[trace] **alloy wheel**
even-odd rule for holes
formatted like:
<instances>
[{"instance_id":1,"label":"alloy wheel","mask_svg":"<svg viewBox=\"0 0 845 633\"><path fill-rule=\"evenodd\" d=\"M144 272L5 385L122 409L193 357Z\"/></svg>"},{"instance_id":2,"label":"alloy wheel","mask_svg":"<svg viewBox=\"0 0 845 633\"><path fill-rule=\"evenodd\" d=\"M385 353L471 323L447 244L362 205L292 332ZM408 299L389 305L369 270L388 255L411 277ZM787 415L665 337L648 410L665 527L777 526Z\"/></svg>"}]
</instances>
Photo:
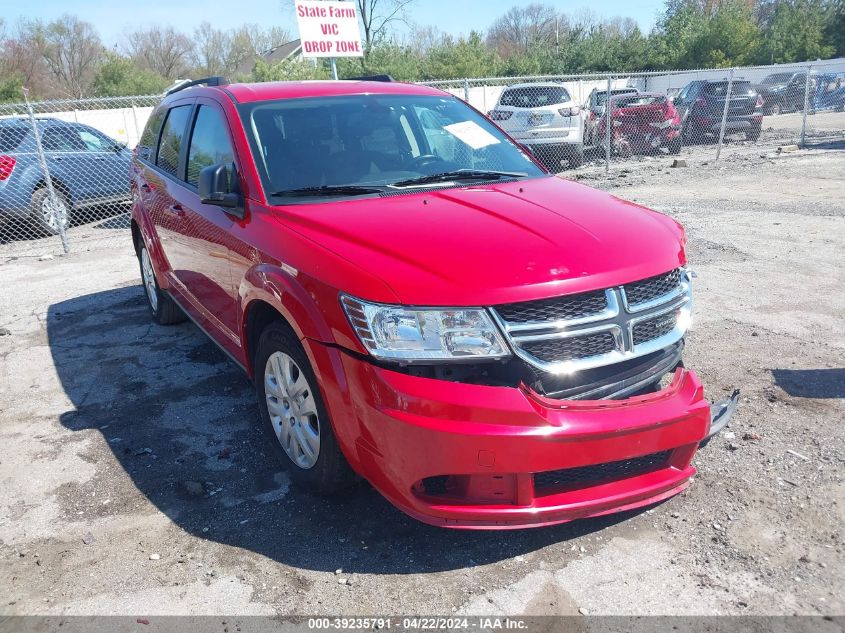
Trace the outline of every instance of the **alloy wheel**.
<instances>
[{"instance_id":1,"label":"alloy wheel","mask_svg":"<svg viewBox=\"0 0 845 633\"><path fill-rule=\"evenodd\" d=\"M147 249L145 247L141 249L141 266L143 281L148 299L153 312L156 312L158 308L158 296L154 271L152 265Z\"/></svg>"},{"instance_id":2,"label":"alloy wheel","mask_svg":"<svg viewBox=\"0 0 845 633\"><path fill-rule=\"evenodd\" d=\"M57 233L60 227L66 228L68 224L68 208L59 195L52 196L47 195L41 202L41 211L44 224Z\"/></svg>"},{"instance_id":3,"label":"alloy wheel","mask_svg":"<svg viewBox=\"0 0 845 633\"><path fill-rule=\"evenodd\" d=\"M266 400L271 423L276 436L285 453L298 467L306 470L312 468L318 460L320 451L320 421L313 390L304 373L293 358L284 352L276 351L268 358L264 372L264 381Z\"/></svg>"}]
</instances>

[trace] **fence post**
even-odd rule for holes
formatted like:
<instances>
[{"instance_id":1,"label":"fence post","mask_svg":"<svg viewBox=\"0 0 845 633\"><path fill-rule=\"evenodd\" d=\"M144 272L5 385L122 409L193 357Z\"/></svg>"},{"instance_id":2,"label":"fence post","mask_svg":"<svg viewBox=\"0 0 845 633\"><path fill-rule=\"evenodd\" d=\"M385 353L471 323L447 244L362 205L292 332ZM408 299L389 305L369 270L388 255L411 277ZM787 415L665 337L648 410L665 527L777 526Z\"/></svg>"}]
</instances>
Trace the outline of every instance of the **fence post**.
<instances>
[{"instance_id":1,"label":"fence post","mask_svg":"<svg viewBox=\"0 0 845 633\"><path fill-rule=\"evenodd\" d=\"M609 172L609 167L611 156L611 130L612 126L611 103L612 78L609 74L607 81L607 88L605 106L605 120L606 124L605 137L605 149L606 157L605 170L606 176Z\"/></svg>"},{"instance_id":2,"label":"fence post","mask_svg":"<svg viewBox=\"0 0 845 633\"><path fill-rule=\"evenodd\" d=\"M469 79L465 77L464 82L464 100L468 105L470 101L470 88Z\"/></svg>"},{"instance_id":3,"label":"fence post","mask_svg":"<svg viewBox=\"0 0 845 633\"><path fill-rule=\"evenodd\" d=\"M731 68L729 73L727 91L722 116L717 149L715 160L719 159L724 137L728 112L729 110L729 105L732 92L732 86L735 68Z\"/></svg>"},{"instance_id":4,"label":"fence post","mask_svg":"<svg viewBox=\"0 0 845 633\"><path fill-rule=\"evenodd\" d=\"M801 147L804 147L806 143L806 133L807 115L809 107L809 98L811 82L811 74L812 64L808 64L806 70L804 104L802 111L802 119L800 143Z\"/></svg>"},{"instance_id":5,"label":"fence post","mask_svg":"<svg viewBox=\"0 0 845 633\"><path fill-rule=\"evenodd\" d=\"M24 88L23 93L28 114L31 124L36 145L36 151L44 176L50 202L51 212L55 221L65 254L69 252L69 246L65 229L65 223L69 217L69 209L65 208L63 203L60 203L55 191L42 145L40 133L38 128L33 109L28 99L28 90ZM65 217L60 217L60 208L64 208Z\"/></svg>"},{"instance_id":6,"label":"fence post","mask_svg":"<svg viewBox=\"0 0 845 633\"><path fill-rule=\"evenodd\" d=\"M133 118L135 130L136 145L140 140L141 134L142 132L139 126L137 110L134 100L131 103L131 107Z\"/></svg>"}]
</instances>

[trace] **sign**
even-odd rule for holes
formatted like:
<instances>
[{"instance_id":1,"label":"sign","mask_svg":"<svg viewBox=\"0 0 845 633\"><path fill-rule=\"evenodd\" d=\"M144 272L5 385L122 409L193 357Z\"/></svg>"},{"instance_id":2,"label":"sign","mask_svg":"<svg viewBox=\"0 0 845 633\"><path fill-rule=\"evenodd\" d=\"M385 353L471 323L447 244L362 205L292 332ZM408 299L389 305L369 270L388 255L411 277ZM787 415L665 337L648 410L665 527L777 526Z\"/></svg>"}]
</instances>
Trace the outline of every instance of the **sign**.
<instances>
[{"instance_id":1,"label":"sign","mask_svg":"<svg viewBox=\"0 0 845 633\"><path fill-rule=\"evenodd\" d=\"M308 0L294 0L302 48L303 57L363 57L363 49L361 42L357 8L355 2Z\"/></svg>"}]
</instances>

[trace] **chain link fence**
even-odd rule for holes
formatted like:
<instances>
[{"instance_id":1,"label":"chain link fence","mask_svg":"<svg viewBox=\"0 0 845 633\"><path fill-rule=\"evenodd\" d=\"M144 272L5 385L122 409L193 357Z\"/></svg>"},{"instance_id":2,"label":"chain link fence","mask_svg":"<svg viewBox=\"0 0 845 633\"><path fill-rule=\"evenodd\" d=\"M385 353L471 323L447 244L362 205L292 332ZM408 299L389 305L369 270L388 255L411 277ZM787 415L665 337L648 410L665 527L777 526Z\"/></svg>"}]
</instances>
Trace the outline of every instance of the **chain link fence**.
<instances>
[{"instance_id":1,"label":"chain link fence","mask_svg":"<svg viewBox=\"0 0 845 633\"><path fill-rule=\"evenodd\" d=\"M569 169L609 169L666 155L707 162L735 154L757 155L791 144L814 147L832 146L845 140L845 59L789 65L673 72L621 73L466 79L425 83L456 95L483 112L542 161L553 172ZM7 104L0 104L0 262L22 257L40 257L116 244L128 244L130 156L160 95L147 96Z\"/></svg>"},{"instance_id":2,"label":"chain link fence","mask_svg":"<svg viewBox=\"0 0 845 633\"><path fill-rule=\"evenodd\" d=\"M31 102L0 104L0 261L23 257L46 257L72 250L86 250L118 241L125 242L129 223L129 168L131 153L159 96Z\"/></svg>"},{"instance_id":3,"label":"chain link fence","mask_svg":"<svg viewBox=\"0 0 845 633\"><path fill-rule=\"evenodd\" d=\"M609 171L615 165L625 165L634 160L649 160L660 155L677 155L704 161L717 160L728 154L774 151L785 145L822 146L845 140L845 59L800 64L688 71L488 78L425 82L458 96L480 110L523 145L552 171L578 168L587 163L599 164Z\"/></svg>"}]
</instances>

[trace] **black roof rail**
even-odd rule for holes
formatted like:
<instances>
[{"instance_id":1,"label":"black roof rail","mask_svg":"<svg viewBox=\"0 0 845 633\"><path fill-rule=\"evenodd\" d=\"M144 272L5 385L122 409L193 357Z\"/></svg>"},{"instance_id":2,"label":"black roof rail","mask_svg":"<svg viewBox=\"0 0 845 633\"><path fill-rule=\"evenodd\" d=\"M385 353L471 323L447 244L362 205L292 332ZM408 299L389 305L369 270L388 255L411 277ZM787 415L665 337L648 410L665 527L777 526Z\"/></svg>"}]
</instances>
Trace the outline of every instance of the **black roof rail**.
<instances>
[{"instance_id":1,"label":"black roof rail","mask_svg":"<svg viewBox=\"0 0 845 633\"><path fill-rule=\"evenodd\" d=\"M344 78L344 80L355 81L365 81L388 82L394 82L396 81L391 75L387 74L379 74L381 75L363 76Z\"/></svg>"},{"instance_id":2,"label":"black roof rail","mask_svg":"<svg viewBox=\"0 0 845 633\"><path fill-rule=\"evenodd\" d=\"M201 85L210 86L208 87L215 86L226 85L230 82L225 77L219 76L213 76L211 77L203 78L185 82L167 90L165 94L167 96L193 86Z\"/></svg>"}]
</instances>

